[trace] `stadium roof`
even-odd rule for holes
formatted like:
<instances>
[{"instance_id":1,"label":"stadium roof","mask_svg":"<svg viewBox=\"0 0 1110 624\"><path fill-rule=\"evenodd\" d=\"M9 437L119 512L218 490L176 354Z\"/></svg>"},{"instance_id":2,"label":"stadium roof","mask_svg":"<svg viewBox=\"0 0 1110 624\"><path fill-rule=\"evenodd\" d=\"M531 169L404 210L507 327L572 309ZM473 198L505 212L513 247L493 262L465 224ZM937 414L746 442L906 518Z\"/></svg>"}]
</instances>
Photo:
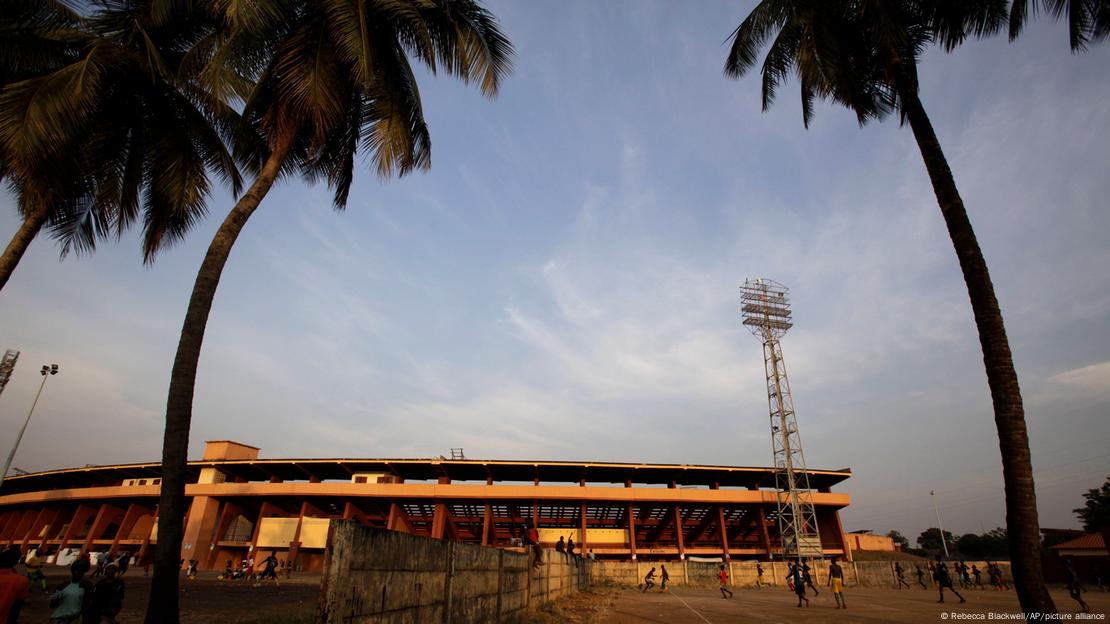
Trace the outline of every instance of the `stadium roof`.
<instances>
[{"instance_id":1,"label":"stadium roof","mask_svg":"<svg viewBox=\"0 0 1110 624\"><path fill-rule=\"evenodd\" d=\"M449 479L453 482L476 481L562 483L631 483L639 485L656 485L740 487L756 489L775 487L772 468L691 465L590 462L427 459L366 459L332 458L315 459L198 460L188 462L189 482L195 482L203 468L216 468L230 480L245 482L284 481L348 481L357 473L385 473L410 481ZM117 485L124 480L160 478L161 463L138 463L53 470L7 477L0 488L0 495L56 489ZM808 471L811 486L816 489L828 489L852 476L850 469Z\"/></svg>"}]
</instances>

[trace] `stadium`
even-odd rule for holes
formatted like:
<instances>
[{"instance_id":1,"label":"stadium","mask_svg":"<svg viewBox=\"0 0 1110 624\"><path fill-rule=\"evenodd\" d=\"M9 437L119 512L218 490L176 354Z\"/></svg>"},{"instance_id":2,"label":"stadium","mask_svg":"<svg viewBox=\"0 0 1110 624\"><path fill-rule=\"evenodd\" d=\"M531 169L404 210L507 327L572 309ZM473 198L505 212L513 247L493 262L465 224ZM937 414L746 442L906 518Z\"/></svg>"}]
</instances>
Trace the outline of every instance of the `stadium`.
<instances>
[{"instance_id":1,"label":"stadium","mask_svg":"<svg viewBox=\"0 0 1110 624\"><path fill-rule=\"evenodd\" d=\"M694 465L445 459L259 459L259 448L225 440L207 442L202 460L189 461L188 504L181 558L199 560L199 569L222 569L228 559L236 561L272 551L297 570L320 570L331 519L355 519L364 524L431 537L501 547L519 546L525 525L537 526L542 544L551 548L561 537L572 538L581 554L592 551L598 559L646 560L703 557L730 560L767 560L780 550L774 470L770 468ZM53 470L8 477L0 487L0 543L52 553L80 554L88 552L131 553L140 564L152 559L156 534L161 464L145 463ZM807 470L824 555L852 556L838 512L850 503L849 495L831 489L851 476L851 470Z\"/></svg>"}]
</instances>

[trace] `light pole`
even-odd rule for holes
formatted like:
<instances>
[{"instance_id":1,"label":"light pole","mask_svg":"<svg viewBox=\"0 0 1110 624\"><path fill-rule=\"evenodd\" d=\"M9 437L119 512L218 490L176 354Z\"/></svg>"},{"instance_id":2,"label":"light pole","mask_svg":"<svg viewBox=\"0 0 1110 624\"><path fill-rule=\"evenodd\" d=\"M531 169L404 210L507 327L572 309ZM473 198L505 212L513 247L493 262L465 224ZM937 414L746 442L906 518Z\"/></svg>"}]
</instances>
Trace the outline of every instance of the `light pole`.
<instances>
[{"instance_id":1,"label":"light pole","mask_svg":"<svg viewBox=\"0 0 1110 624\"><path fill-rule=\"evenodd\" d=\"M10 468L19 445L43 390L48 375L52 376L59 372L59 367L56 363L51 365L43 365L40 372L43 378L35 398L9 455L0 474L0 485L2 485L7 473Z\"/></svg>"},{"instance_id":2,"label":"light pole","mask_svg":"<svg viewBox=\"0 0 1110 624\"><path fill-rule=\"evenodd\" d=\"M935 493L931 489L930 494L937 520L938 528L942 542L943 551L946 559L949 557L944 531L942 526L937 505L935 499Z\"/></svg>"}]
</instances>

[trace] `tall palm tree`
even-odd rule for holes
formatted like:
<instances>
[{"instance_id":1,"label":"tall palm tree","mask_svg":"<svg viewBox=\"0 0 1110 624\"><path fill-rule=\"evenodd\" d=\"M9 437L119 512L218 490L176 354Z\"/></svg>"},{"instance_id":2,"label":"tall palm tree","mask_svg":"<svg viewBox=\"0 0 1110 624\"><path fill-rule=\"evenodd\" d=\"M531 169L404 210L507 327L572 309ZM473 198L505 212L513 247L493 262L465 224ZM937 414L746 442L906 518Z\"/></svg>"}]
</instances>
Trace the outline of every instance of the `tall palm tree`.
<instances>
[{"instance_id":1,"label":"tall palm tree","mask_svg":"<svg viewBox=\"0 0 1110 624\"><path fill-rule=\"evenodd\" d=\"M794 72L800 81L804 123L809 124L814 98L826 98L854 110L861 124L896 111L915 135L963 274L981 344L1000 444L1006 500L1008 534L1016 590L1025 612L1055 612L1055 607L1045 587L1040 563L1038 519L1032 469L1022 399L1001 313L986 264L941 146L920 100L916 68L921 53L932 43L951 51L969 36L991 36L1006 22L1006 0L762 0L734 32L724 72L731 77L740 77L752 69L766 41L772 40L761 68L764 111L773 103L776 87Z\"/></svg>"},{"instance_id":2,"label":"tall palm tree","mask_svg":"<svg viewBox=\"0 0 1110 624\"><path fill-rule=\"evenodd\" d=\"M6 18L0 21L0 30L19 35L19 50L6 46L0 60L0 176L15 193L24 221L0 259L0 289L31 242L46 223L62 245L62 253L93 250L99 238L119 236L142 216L144 260L151 262L159 249L182 238L205 211L210 171L225 180L236 194L242 185L237 167L224 141L238 126L239 115L227 103L203 89L193 68L214 47L216 21L195 11L157 0L105 1L87 15L78 15L53 0L16 0L22 10L9 30Z\"/></svg>"},{"instance_id":3,"label":"tall palm tree","mask_svg":"<svg viewBox=\"0 0 1110 624\"><path fill-rule=\"evenodd\" d=\"M157 551L147 623L177 623L178 574L184 507L185 472L196 370L208 317L225 262L246 222L281 175L298 173L309 179L324 179L334 191L334 207L344 208L353 179L355 157L361 148L382 178L430 167L430 139L409 57L468 82L477 82L485 95L493 96L508 71L511 46L490 13L472 0L270 0L266 2L235 2L224 2L229 37L214 57L217 63L236 65L256 80L242 107L246 128L237 144L238 155L258 174L217 231L198 272L185 317L173 367L167 401Z\"/></svg>"},{"instance_id":4,"label":"tall palm tree","mask_svg":"<svg viewBox=\"0 0 1110 624\"><path fill-rule=\"evenodd\" d=\"M1089 43L1110 38L1110 0L1035 0L1030 8L1029 0L1014 0L1011 6L1009 28L1010 41L1017 38L1024 27L1026 17L1040 9L1058 19L1066 16L1069 28L1069 43L1073 52L1085 51Z\"/></svg>"}]
</instances>

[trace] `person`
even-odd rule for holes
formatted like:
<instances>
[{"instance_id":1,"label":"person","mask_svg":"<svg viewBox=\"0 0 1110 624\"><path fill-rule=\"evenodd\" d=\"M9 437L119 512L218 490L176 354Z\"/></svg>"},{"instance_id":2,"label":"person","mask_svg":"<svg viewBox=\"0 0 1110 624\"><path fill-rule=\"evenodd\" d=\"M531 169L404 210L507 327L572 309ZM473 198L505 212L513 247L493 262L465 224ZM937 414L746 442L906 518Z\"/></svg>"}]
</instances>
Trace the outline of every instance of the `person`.
<instances>
[{"instance_id":1,"label":"person","mask_svg":"<svg viewBox=\"0 0 1110 624\"><path fill-rule=\"evenodd\" d=\"M13 547L0 551L0 622L17 622L23 605L29 598L30 579L16 573L14 569L20 558L19 548ZM41 577L41 562L38 570Z\"/></svg>"},{"instance_id":2,"label":"person","mask_svg":"<svg viewBox=\"0 0 1110 624\"><path fill-rule=\"evenodd\" d=\"M980 571L974 563L971 568L975 586L981 590L984 588L981 581L981 569Z\"/></svg>"},{"instance_id":3,"label":"person","mask_svg":"<svg viewBox=\"0 0 1110 624\"><path fill-rule=\"evenodd\" d=\"M118 569L118 573L121 578L127 571L129 567L131 558L131 554L127 551L123 551L120 555L117 561Z\"/></svg>"},{"instance_id":4,"label":"person","mask_svg":"<svg viewBox=\"0 0 1110 624\"><path fill-rule=\"evenodd\" d=\"M28 581L31 584L39 583L43 594L47 592L46 580L43 571L43 564L42 560L38 555L37 550L31 550L26 558L25 563Z\"/></svg>"},{"instance_id":5,"label":"person","mask_svg":"<svg viewBox=\"0 0 1110 624\"><path fill-rule=\"evenodd\" d=\"M188 566L186 574L187 578L195 580L197 576L197 568L199 561L195 559L188 559Z\"/></svg>"},{"instance_id":6,"label":"person","mask_svg":"<svg viewBox=\"0 0 1110 624\"><path fill-rule=\"evenodd\" d=\"M644 578L644 585L641 592L645 592L651 589L654 585L655 567L652 567L649 571Z\"/></svg>"},{"instance_id":7,"label":"person","mask_svg":"<svg viewBox=\"0 0 1110 624\"><path fill-rule=\"evenodd\" d=\"M813 583L812 578L810 572L810 568L807 563L802 563L802 577L804 580L804 584L810 588L814 590L815 597L819 595L819 591L818 590Z\"/></svg>"},{"instance_id":8,"label":"person","mask_svg":"<svg viewBox=\"0 0 1110 624\"><path fill-rule=\"evenodd\" d=\"M573 538L574 537L570 537L567 542L566 547L566 553L567 557L572 558L575 556L574 550L575 548L575 544Z\"/></svg>"},{"instance_id":9,"label":"person","mask_svg":"<svg viewBox=\"0 0 1110 624\"><path fill-rule=\"evenodd\" d=\"M938 554L936 557L934 579L937 583L939 594L939 598L938 603L944 603L944 589L947 588L960 599L960 603L965 603L966 601L961 594L955 590L948 569L947 564L943 562L942 556Z\"/></svg>"},{"instance_id":10,"label":"person","mask_svg":"<svg viewBox=\"0 0 1110 624\"><path fill-rule=\"evenodd\" d=\"M961 560L954 565L955 569L956 570L961 588L966 590L970 585L970 578L967 565Z\"/></svg>"},{"instance_id":11,"label":"person","mask_svg":"<svg viewBox=\"0 0 1110 624\"><path fill-rule=\"evenodd\" d=\"M97 551L90 554L92 561L92 563L96 566L91 576L98 577L102 575L106 564L106 554L99 551Z\"/></svg>"},{"instance_id":12,"label":"person","mask_svg":"<svg viewBox=\"0 0 1110 624\"><path fill-rule=\"evenodd\" d=\"M899 562L895 562L895 570L898 586L896 587L900 590L904 584L907 589L910 588L909 584L905 581L904 576L904 570Z\"/></svg>"},{"instance_id":13,"label":"person","mask_svg":"<svg viewBox=\"0 0 1110 624\"><path fill-rule=\"evenodd\" d=\"M263 560L262 563L265 567L262 573L256 577L255 587L261 586L262 580L271 579L275 582L275 586L279 586L279 582L277 576L276 569L278 562L275 551L271 551L270 555Z\"/></svg>"},{"instance_id":14,"label":"person","mask_svg":"<svg viewBox=\"0 0 1110 624\"><path fill-rule=\"evenodd\" d=\"M533 568L538 568L542 565L543 555L543 551L539 541L538 529L533 526L529 526L526 532L527 538L531 543L534 557L533 562Z\"/></svg>"},{"instance_id":15,"label":"person","mask_svg":"<svg viewBox=\"0 0 1110 624\"><path fill-rule=\"evenodd\" d=\"M564 538L564 536L560 536L560 537L556 544L555 548L556 552L563 554L565 557L566 549L566 544Z\"/></svg>"},{"instance_id":16,"label":"person","mask_svg":"<svg viewBox=\"0 0 1110 624\"><path fill-rule=\"evenodd\" d=\"M790 565L788 574L789 580L793 587L794 592L798 597L798 602L797 607L802 607L804 602L807 609L809 605L809 601L806 595L806 584L805 575L801 563L794 563Z\"/></svg>"},{"instance_id":17,"label":"person","mask_svg":"<svg viewBox=\"0 0 1110 624\"><path fill-rule=\"evenodd\" d=\"M923 589L928 589L924 581L925 576L925 572L919 564L915 564L915 574L917 578L917 581Z\"/></svg>"},{"instance_id":18,"label":"person","mask_svg":"<svg viewBox=\"0 0 1110 624\"><path fill-rule=\"evenodd\" d=\"M92 583L84 577L91 567L90 563L82 557L70 565L71 581L61 587L51 595L50 604L54 609L51 615L50 624L80 624L84 614L89 613L94 589Z\"/></svg>"},{"instance_id":19,"label":"person","mask_svg":"<svg viewBox=\"0 0 1110 624\"><path fill-rule=\"evenodd\" d=\"M762 589L764 582L763 578L764 574L764 570L761 564L761 562L757 562L756 570L757 572L757 587Z\"/></svg>"},{"instance_id":20,"label":"person","mask_svg":"<svg viewBox=\"0 0 1110 624\"><path fill-rule=\"evenodd\" d=\"M829 568L829 578L827 584L832 590L837 609L847 608L843 593L844 578L843 574L843 570L837 562L837 558L833 556Z\"/></svg>"},{"instance_id":21,"label":"person","mask_svg":"<svg viewBox=\"0 0 1110 624\"><path fill-rule=\"evenodd\" d=\"M588 552L587 557L591 562L596 561L596 556L593 549L590 549Z\"/></svg>"},{"instance_id":22,"label":"person","mask_svg":"<svg viewBox=\"0 0 1110 624\"><path fill-rule=\"evenodd\" d=\"M987 569L991 584L997 592L1009 589L1003 580L1001 568L994 563L987 561Z\"/></svg>"},{"instance_id":23,"label":"person","mask_svg":"<svg viewBox=\"0 0 1110 624\"><path fill-rule=\"evenodd\" d=\"M661 593L666 591L669 578L669 574L664 564L661 564L661 576L660 591Z\"/></svg>"},{"instance_id":24,"label":"person","mask_svg":"<svg viewBox=\"0 0 1110 624\"><path fill-rule=\"evenodd\" d=\"M729 578L729 574L724 564L721 564L717 575L719 580L720 585L719 588L722 594L723 599L733 597L733 592L728 588Z\"/></svg>"},{"instance_id":25,"label":"person","mask_svg":"<svg viewBox=\"0 0 1110 624\"><path fill-rule=\"evenodd\" d=\"M1063 564L1068 578L1066 586L1069 592L1070 597L1079 603L1083 613L1090 613L1090 608L1086 602L1082 598L1083 589L1078 575L1074 568L1070 559L1064 559Z\"/></svg>"},{"instance_id":26,"label":"person","mask_svg":"<svg viewBox=\"0 0 1110 624\"><path fill-rule=\"evenodd\" d=\"M999 588L999 590L1004 591L1009 591L1010 589L1008 585L1005 581L1003 572L1000 566L996 564L992 564L994 568L996 573L996 577Z\"/></svg>"},{"instance_id":27,"label":"person","mask_svg":"<svg viewBox=\"0 0 1110 624\"><path fill-rule=\"evenodd\" d=\"M122 609L125 588L123 579L119 575L120 567L118 563L113 562L105 565L104 578L97 582L93 595L92 604L93 622L100 624L116 624L116 618Z\"/></svg>"}]
</instances>

